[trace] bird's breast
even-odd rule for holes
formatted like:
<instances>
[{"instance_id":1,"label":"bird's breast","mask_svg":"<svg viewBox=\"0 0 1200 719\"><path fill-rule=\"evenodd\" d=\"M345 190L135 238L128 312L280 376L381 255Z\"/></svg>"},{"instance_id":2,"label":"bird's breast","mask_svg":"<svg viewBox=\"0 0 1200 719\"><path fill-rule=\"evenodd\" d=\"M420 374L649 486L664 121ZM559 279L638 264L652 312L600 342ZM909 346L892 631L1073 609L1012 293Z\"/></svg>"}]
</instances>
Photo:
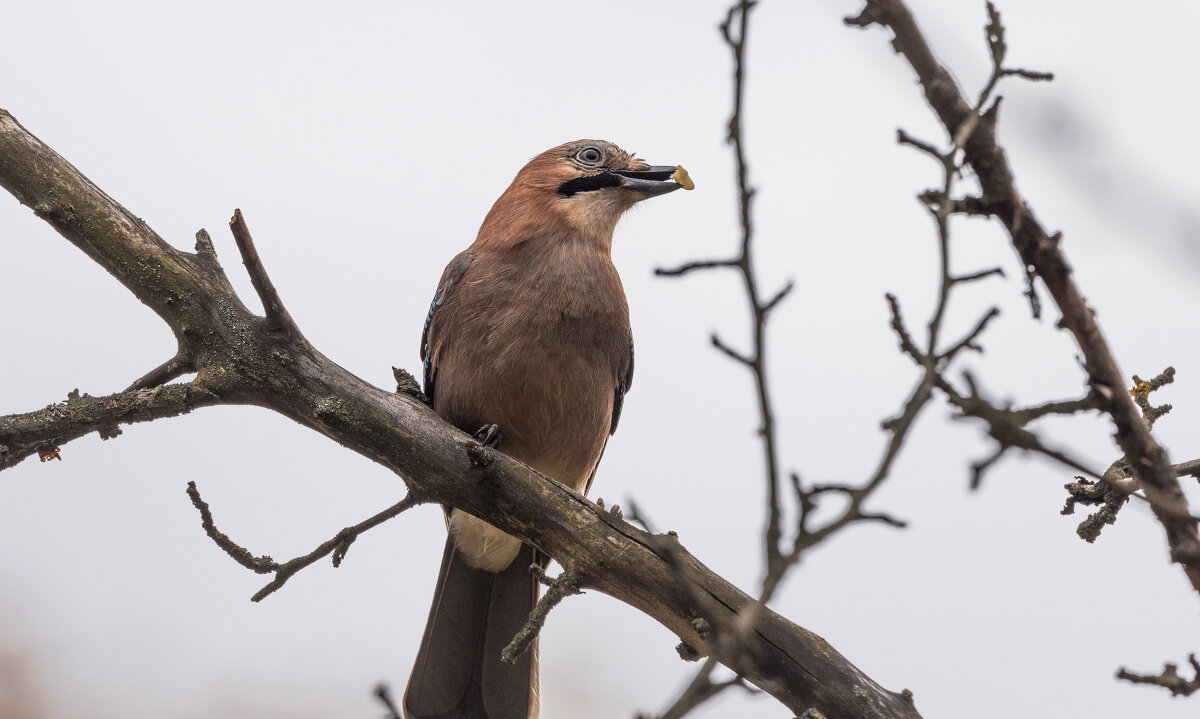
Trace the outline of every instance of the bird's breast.
<instances>
[{"instance_id":1,"label":"bird's breast","mask_svg":"<svg viewBox=\"0 0 1200 719\"><path fill-rule=\"evenodd\" d=\"M455 335L439 351L436 402L437 413L466 431L473 431L485 424L498 423L504 438L500 448L564 483L581 490L599 459L610 428L615 392L628 361L629 323L627 304L616 273L606 256L603 263L573 262L545 256L527 272L502 267L491 276L472 277L457 299Z\"/></svg>"}]
</instances>

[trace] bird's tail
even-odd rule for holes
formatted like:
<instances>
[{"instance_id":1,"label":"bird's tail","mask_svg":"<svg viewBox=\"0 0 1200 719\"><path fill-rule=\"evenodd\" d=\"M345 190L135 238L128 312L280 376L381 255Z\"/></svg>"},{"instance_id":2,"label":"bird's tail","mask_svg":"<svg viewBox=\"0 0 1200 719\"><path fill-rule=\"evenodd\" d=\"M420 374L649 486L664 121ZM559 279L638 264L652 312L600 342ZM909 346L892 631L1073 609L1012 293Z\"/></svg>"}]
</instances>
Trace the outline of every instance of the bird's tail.
<instances>
[{"instance_id":1,"label":"bird's tail","mask_svg":"<svg viewBox=\"0 0 1200 719\"><path fill-rule=\"evenodd\" d=\"M404 697L404 709L407 719L535 719L538 713L538 666L536 642L512 664L501 662L501 652L524 625L538 598L538 580L529 572L535 551L526 544L510 565L498 574L469 567L448 537L427 625Z\"/></svg>"}]
</instances>

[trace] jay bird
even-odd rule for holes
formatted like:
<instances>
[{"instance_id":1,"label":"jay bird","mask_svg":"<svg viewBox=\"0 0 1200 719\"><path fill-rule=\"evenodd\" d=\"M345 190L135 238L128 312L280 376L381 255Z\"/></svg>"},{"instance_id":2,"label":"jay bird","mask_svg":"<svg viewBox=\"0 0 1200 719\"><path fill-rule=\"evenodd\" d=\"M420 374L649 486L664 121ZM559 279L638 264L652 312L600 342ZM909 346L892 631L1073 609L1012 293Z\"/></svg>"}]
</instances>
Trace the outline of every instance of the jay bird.
<instances>
[{"instance_id":1,"label":"jay bird","mask_svg":"<svg viewBox=\"0 0 1200 719\"><path fill-rule=\"evenodd\" d=\"M639 201L691 185L675 166L651 166L607 141L583 140L558 146L530 160L488 212L474 243L448 263L436 291L421 340L425 392L438 415L468 433L493 424L501 430L499 449L577 491L587 492L610 434L615 431L633 374L633 349L627 301L610 253L615 226L623 213ZM501 651L524 625L538 598L539 584L529 567L535 562L545 565L549 558L475 516L447 507L448 536L430 614L403 701L408 719L530 719L538 715L537 644L511 664L501 662Z\"/></svg>"}]
</instances>

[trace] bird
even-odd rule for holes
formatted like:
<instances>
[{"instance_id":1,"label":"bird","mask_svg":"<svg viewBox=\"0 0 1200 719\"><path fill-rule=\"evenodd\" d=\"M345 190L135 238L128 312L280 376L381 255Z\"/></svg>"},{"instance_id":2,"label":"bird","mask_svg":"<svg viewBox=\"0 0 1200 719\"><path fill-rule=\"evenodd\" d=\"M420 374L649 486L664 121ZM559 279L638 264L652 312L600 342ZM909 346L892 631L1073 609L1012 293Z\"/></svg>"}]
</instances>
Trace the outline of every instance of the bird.
<instances>
[{"instance_id":1,"label":"bird","mask_svg":"<svg viewBox=\"0 0 1200 719\"><path fill-rule=\"evenodd\" d=\"M616 430L633 377L634 357L628 303L610 251L620 216L640 201L692 185L680 166L652 166L605 140L578 140L544 151L527 163L488 212L473 244L450 261L437 286L420 341L425 393L439 416L469 434L485 427L496 448L576 491L588 491L610 435ZM513 664L501 662L501 651L523 627L539 596L539 583L530 565L547 565L548 557L477 517L446 506L448 535L430 612L402 703L407 719L536 719L539 707L537 642Z\"/></svg>"}]
</instances>

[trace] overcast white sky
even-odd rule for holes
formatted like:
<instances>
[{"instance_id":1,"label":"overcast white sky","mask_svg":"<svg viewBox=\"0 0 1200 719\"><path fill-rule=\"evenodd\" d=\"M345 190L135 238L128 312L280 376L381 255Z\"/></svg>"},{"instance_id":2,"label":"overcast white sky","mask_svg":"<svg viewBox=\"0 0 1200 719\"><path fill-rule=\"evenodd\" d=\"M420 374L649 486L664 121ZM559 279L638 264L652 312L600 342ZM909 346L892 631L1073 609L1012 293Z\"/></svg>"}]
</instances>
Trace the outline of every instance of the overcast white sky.
<instances>
[{"instance_id":1,"label":"overcast white sky","mask_svg":"<svg viewBox=\"0 0 1200 719\"><path fill-rule=\"evenodd\" d=\"M567 140L603 136L657 164L684 164L698 188L647 203L622 222L613 251L629 294L638 349L637 379L593 494L620 503L630 497L714 569L747 590L759 580L763 491L749 378L707 345L713 329L736 346L747 340L746 315L732 274L655 280L653 268L732 252L737 236L731 157L723 141L731 63L716 30L725 2L341 3L75 3L47 1L5 7L0 105L171 242L190 249L196 229L206 226L242 295L254 301L225 226L234 207L242 208L283 299L309 338L331 358L378 385L391 386L391 365L418 370L418 332L442 266L471 241L486 210L529 156ZM399 479L307 430L258 408L217 408L64 446L62 463L28 462L0 475L0 675L0 713L12 718L372 717L380 714L368 691L380 679L401 691L424 623L443 541L440 510L426 506L359 539L341 569L310 568L260 605L248 599L266 580L235 565L205 537L183 489L195 479L223 530L257 553L291 558L400 497ZM967 492L968 463L992 451L978 429L935 405L872 506L912 521L908 531L858 527L813 554L782 590L776 609L823 636L883 686L912 689L924 717L1195 717L1199 704L1112 680L1119 665L1151 671L1200 649L1200 604L1168 557L1160 527L1136 505L1092 547L1074 537L1075 518L1059 517L1068 470L1006 459L977 494ZM798 289L773 321L770 352L785 466L814 481L862 480L885 441L878 422L898 409L916 375L888 330L884 292L898 293L912 326L922 326L936 291L933 227L913 196L940 179L932 162L893 143L897 126L937 143L943 139L908 69L881 32L843 29L859 2L765 0L752 17L746 136L756 186L760 268L767 287L795 277ZM1200 343L1196 330L1200 259L1195 92L1197 6L1178 0L1114 12L1067 0L1002 0L1012 63L1057 73L1054 84L1006 83L1000 133L1023 191L1046 226L1064 231L1064 247L1125 371L1150 376L1173 363L1179 380L1158 398L1177 407L1155 430L1179 462L1200 454ZM96 395L117 391L174 352L171 332L115 281L6 194L0 198L0 414L33 410L79 390ZM555 609L542 640L544 717L624 717L665 707L694 669L675 658L675 638L649 619L593 591ZM989 352L966 361L992 395L1025 404L1080 395L1082 378L1069 337L1029 318L1006 237L992 224L955 221L955 268L964 272L1003 263L1010 277L963 289L950 319L951 337L995 303L1005 312L984 339ZM973 94L987 75L984 2L911 3L936 52ZM1050 424L1047 435L1100 468L1116 457L1105 422L1080 418ZM790 716L775 702L731 694L696 716ZM30 702L16 715L14 682Z\"/></svg>"}]
</instances>

